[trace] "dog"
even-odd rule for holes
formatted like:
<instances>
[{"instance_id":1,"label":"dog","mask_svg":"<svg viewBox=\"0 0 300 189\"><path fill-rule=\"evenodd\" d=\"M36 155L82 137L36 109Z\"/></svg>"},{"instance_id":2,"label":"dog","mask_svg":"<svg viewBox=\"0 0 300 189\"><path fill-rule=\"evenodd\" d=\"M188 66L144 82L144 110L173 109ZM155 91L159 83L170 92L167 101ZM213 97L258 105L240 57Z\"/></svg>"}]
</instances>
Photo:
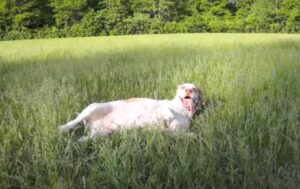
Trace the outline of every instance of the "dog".
<instances>
[{"instance_id":1,"label":"dog","mask_svg":"<svg viewBox=\"0 0 300 189\"><path fill-rule=\"evenodd\" d=\"M82 111L75 119L59 127L61 132L65 132L77 126L82 121L88 130L88 136L85 136L79 139L80 142L99 136L109 135L115 131L122 129L153 127L164 128L173 131L187 131L191 121L194 116L203 110L205 104L200 90L193 84L189 83L185 83L177 86L177 90L174 99L170 100L157 100L145 98L133 98L124 100L120 100L103 103L95 103L91 104L84 109Z\"/></svg>"}]
</instances>

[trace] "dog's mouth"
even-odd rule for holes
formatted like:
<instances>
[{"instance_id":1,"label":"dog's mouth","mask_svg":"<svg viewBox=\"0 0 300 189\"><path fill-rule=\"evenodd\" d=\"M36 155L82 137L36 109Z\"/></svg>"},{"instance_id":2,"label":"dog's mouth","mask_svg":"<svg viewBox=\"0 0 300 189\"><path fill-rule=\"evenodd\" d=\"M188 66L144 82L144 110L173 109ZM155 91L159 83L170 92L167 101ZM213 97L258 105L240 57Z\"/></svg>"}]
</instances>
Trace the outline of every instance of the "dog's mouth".
<instances>
[{"instance_id":1,"label":"dog's mouth","mask_svg":"<svg viewBox=\"0 0 300 189\"><path fill-rule=\"evenodd\" d=\"M191 97L192 96L186 96L181 99L183 106L184 107L186 111L191 112L195 112L195 108L194 103Z\"/></svg>"}]
</instances>

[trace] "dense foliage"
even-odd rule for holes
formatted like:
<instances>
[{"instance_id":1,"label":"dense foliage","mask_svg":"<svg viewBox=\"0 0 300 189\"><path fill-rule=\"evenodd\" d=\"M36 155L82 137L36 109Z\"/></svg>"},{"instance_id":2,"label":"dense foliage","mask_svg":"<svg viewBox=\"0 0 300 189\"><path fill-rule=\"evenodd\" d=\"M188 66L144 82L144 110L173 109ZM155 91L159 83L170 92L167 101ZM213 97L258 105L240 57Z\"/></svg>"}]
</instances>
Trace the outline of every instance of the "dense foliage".
<instances>
[{"instance_id":1,"label":"dense foliage","mask_svg":"<svg viewBox=\"0 0 300 189\"><path fill-rule=\"evenodd\" d=\"M0 0L0 39L15 39L38 38L61 37L112 35L155 33L175 33L198 32L300 32L300 0Z\"/></svg>"}]
</instances>

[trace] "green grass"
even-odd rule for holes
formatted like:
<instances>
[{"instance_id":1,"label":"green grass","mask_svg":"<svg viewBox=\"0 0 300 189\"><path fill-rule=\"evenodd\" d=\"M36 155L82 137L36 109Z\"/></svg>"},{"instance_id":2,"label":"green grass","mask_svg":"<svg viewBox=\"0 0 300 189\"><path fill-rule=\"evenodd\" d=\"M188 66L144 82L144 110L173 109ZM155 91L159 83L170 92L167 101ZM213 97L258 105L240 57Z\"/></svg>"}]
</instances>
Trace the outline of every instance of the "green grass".
<instances>
[{"instance_id":1,"label":"green grass","mask_svg":"<svg viewBox=\"0 0 300 189\"><path fill-rule=\"evenodd\" d=\"M0 188L236 188L298 188L300 184L300 35L268 34L178 34L176 35L159 35L83 38L58 39L0 42ZM162 99L174 97L176 85L185 82L193 82L202 89L207 105L205 112L194 120L190 130L195 133L196 137L151 130L134 130L117 133L82 144L76 142L82 129L62 136L58 131L58 126L75 117L80 110L92 102L101 102L132 97L146 97Z\"/></svg>"}]
</instances>

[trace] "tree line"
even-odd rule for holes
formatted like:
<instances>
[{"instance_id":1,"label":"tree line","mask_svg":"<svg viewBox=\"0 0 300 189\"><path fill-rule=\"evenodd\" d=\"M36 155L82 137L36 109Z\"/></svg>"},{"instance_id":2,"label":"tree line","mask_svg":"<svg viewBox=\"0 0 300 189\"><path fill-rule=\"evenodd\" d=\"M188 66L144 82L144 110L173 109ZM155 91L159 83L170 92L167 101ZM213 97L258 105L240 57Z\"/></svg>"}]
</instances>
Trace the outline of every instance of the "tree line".
<instances>
[{"instance_id":1,"label":"tree line","mask_svg":"<svg viewBox=\"0 0 300 189\"><path fill-rule=\"evenodd\" d=\"M300 0L0 0L0 39L4 40L13 39L43 38L60 37L92 36L107 35L122 35L156 33L219 32L279 32L294 33L300 31Z\"/></svg>"}]
</instances>

